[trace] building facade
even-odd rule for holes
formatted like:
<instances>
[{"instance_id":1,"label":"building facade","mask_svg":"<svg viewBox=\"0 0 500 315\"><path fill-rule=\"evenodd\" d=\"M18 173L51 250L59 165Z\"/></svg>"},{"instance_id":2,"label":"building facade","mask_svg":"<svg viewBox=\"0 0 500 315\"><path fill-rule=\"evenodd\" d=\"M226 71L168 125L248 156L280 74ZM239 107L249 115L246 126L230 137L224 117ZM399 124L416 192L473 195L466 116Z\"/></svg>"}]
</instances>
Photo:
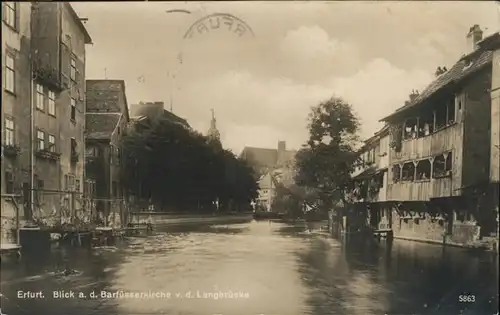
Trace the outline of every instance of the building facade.
<instances>
[{"instance_id":1,"label":"building facade","mask_svg":"<svg viewBox=\"0 0 500 315\"><path fill-rule=\"evenodd\" d=\"M493 197L486 187L490 178L490 136L492 105L491 90L493 73L493 52L480 46L483 31L476 25L471 28L467 38L471 50L448 70L440 68L436 72L436 79L421 93L413 92L405 105L383 120L390 125L389 178L387 189L387 199L393 208L391 226L395 237L454 243L462 245L476 242L483 236L487 236L496 231L493 214Z\"/></svg>"},{"instance_id":2,"label":"building facade","mask_svg":"<svg viewBox=\"0 0 500 315\"><path fill-rule=\"evenodd\" d=\"M31 201L24 201L33 203L32 214L36 219L54 223L69 223L79 219L88 221L89 217L82 196L84 177L84 157L85 99L85 46L91 43L91 39L82 22L68 2L57 2L44 3L40 2L32 5L32 59L33 81L32 94L33 118L32 122L33 168L32 186L34 193Z\"/></svg>"},{"instance_id":3,"label":"building facade","mask_svg":"<svg viewBox=\"0 0 500 315\"><path fill-rule=\"evenodd\" d=\"M91 39L80 19L69 3L35 3L3 2L2 42L4 83L2 97L2 195L16 195L16 202L22 221L34 221L39 224L52 225L58 223L67 223L85 219L85 211L81 193L84 173L83 169L85 90L85 45L91 43ZM2 209L10 209L10 205L2 206Z\"/></svg>"},{"instance_id":4,"label":"building facade","mask_svg":"<svg viewBox=\"0 0 500 315\"><path fill-rule=\"evenodd\" d=\"M389 130L387 125L372 137L366 140L359 152L360 156L353 175L354 189L353 196L356 208L369 210L365 214L362 221L375 229L390 229L390 226L392 210L387 201L388 171L389 165ZM355 211L358 213L364 211Z\"/></svg>"},{"instance_id":5,"label":"building facade","mask_svg":"<svg viewBox=\"0 0 500 315\"><path fill-rule=\"evenodd\" d=\"M95 217L102 225L115 227L120 226L127 221L128 206L127 195L124 190L121 179L123 143L122 141L130 121L124 80L87 80L86 85L87 100L86 105L86 171L85 194L89 196L95 206Z\"/></svg>"},{"instance_id":6,"label":"building facade","mask_svg":"<svg viewBox=\"0 0 500 315\"><path fill-rule=\"evenodd\" d=\"M2 24L2 68L3 80L1 115L2 138L1 171L1 243L8 243L15 242L16 235L12 232L16 225L16 217L19 210L19 216L23 219L29 215L24 212L29 209L23 207L22 191L23 183L29 184L30 174L29 170L30 160L30 103L31 79L30 64L31 42L31 12L32 4L28 2L2 2L3 19Z\"/></svg>"}]
</instances>

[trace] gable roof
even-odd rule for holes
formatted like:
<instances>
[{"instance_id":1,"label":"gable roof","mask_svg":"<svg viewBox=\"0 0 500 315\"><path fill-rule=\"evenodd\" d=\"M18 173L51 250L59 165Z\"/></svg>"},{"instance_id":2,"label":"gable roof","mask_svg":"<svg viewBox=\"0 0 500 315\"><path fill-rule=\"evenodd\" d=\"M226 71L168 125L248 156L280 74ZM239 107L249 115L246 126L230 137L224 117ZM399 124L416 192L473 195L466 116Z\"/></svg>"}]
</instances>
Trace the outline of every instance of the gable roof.
<instances>
[{"instance_id":1,"label":"gable roof","mask_svg":"<svg viewBox=\"0 0 500 315\"><path fill-rule=\"evenodd\" d=\"M422 104L435 94L455 84L459 83L471 75L479 71L492 62L493 52L483 49L479 49L467 55L462 57L459 61L454 64L452 68L438 77L430 84L414 99L388 116L379 121L387 121L410 109Z\"/></svg>"},{"instance_id":2,"label":"gable roof","mask_svg":"<svg viewBox=\"0 0 500 315\"><path fill-rule=\"evenodd\" d=\"M111 136L116 127L119 122L122 115L121 113L86 113L86 138L96 140L106 140L111 139Z\"/></svg>"}]
</instances>

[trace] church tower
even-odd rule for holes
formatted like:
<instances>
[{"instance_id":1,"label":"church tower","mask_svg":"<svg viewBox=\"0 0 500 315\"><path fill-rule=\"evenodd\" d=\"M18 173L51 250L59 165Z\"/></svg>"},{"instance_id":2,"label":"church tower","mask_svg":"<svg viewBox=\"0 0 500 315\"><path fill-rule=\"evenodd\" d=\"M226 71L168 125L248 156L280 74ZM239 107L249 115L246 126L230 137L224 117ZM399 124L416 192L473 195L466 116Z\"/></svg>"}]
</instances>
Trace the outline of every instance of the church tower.
<instances>
[{"instance_id":1,"label":"church tower","mask_svg":"<svg viewBox=\"0 0 500 315\"><path fill-rule=\"evenodd\" d=\"M216 126L216 122L215 113L213 109L211 109L212 115L212 117L209 130L208 131L207 136L210 142L211 141L215 141L220 142L220 134Z\"/></svg>"}]
</instances>

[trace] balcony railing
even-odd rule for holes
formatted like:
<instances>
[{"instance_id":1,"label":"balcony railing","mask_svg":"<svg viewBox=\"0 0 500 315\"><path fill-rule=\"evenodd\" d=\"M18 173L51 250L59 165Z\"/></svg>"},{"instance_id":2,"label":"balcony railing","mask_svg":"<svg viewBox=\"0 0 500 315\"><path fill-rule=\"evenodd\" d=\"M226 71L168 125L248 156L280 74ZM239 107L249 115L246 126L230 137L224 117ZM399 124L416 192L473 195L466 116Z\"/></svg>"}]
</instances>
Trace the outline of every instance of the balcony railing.
<instances>
[{"instance_id":1,"label":"balcony railing","mask_svg":"<svg viewBox=\"0 0 500 315\"><path fill-rule=\"evenodd\" d=\"M391 161L392 163L396 162L419 159L437 155L445 151L450 151L458 146L462 147L463 139L462 133L463 129L463 124L453 124L439 131L424 137L406 140L402 141L400 153L393 150L391 150Z\"/></svg>"},{"instance_id":2,"label":"balcony railing","mask_svg":"<svg viewBox=\"0 0 500 315\"><path fill-rule=\"evenodd\" d=\"M60 159L61 153L53 151L51 151L47 149L40 149L35 152L35 156L39 157L40 158L56 161Z\"/></svg>"},{"instance_id":3,"label":"balcony railing","mask_svg":"<svg viewBox=\"0 0 500 315\"><path fill-rule=\"evenodd\" d=\"M460 192L453 189L453 184L452 177L443 177L429 180L406 182L399 182L388 185L387 192L387 199L397 201L426 201L431 198L448 197L456 195Z\"/></svg>"}]
</instances>

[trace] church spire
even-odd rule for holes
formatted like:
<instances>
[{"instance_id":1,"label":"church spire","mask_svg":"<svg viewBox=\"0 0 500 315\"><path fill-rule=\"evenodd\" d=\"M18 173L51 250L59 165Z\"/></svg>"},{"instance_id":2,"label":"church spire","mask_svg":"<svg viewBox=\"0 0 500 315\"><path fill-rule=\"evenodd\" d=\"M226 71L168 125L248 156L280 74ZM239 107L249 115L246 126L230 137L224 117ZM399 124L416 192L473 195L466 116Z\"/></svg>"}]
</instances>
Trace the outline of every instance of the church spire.
<instances>
[{"instance_id":1,"label":"church spire","mask_svg":"<svg viewBox=\"0 0 500 315\"><path fill-rule=\"evenodd\" d=\"M211 109L212 115L212 117L209 130L207 135L209 139L209 140L213 141L214 140L220 141L220 134L216 126L216 121L214 109Z\"/></svg>"}]
</instances>

